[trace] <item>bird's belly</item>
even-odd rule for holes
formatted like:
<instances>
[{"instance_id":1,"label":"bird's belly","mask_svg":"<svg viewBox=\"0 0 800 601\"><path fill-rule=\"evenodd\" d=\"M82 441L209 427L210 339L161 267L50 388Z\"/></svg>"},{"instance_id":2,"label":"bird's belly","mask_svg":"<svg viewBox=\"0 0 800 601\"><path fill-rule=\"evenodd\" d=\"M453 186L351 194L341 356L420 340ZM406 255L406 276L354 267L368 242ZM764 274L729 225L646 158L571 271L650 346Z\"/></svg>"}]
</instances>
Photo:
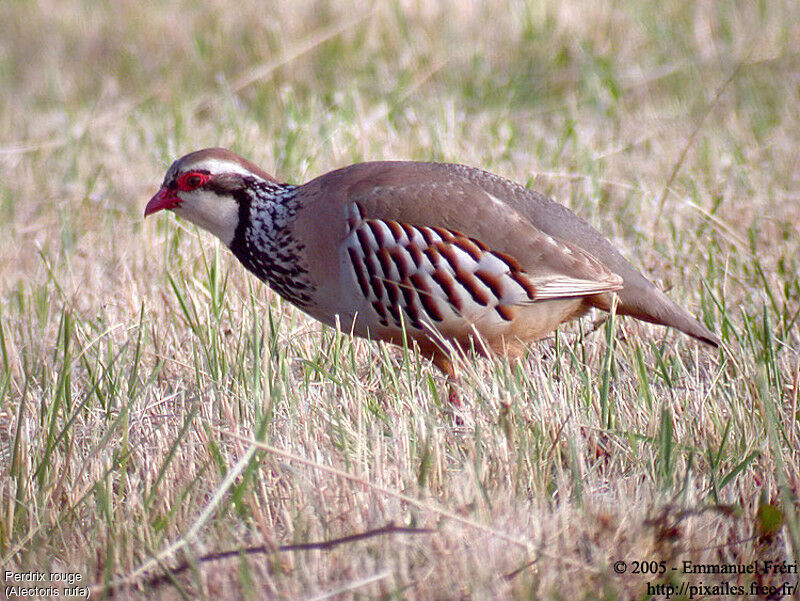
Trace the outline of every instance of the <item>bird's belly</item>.
<instances>
[{"instance_id":1,"label":"bird's belly","mask_svg":"<svg viewBox=\"0 0 800 601\"><path fill-rule=\"evenodd\" d=\"M496 319L451 319L444 323L436 324L427 321L422 323L422 328L416 327L404 320L399 325L391 321L386 325L381 324L373 307L368 303L362 303L358 311L351 313L339 313L331 319L322 320L348 333L373 340L381 340L400 345L405 341L415 341L425 348L441 345L442 341L454 343L465 350L474 349L483 354L496 354L514 357L522 353L527 344L549 335L561 324L584 314L591 307L581 298L570 298L539 302L511 308L509 321L500 321Z\"/></svg>"},{"instance_id":2,"label":"bird's belly","mask_svg":"<svg viewBox=\"0 0 800 601\"><path fill-rule=\"evenodd\" d=\"M517 356L524 351L526 344L540 339L550 334L561 324L585 314L591 308L582 297L537 302L523 307L516 307L517 313L514 319L503 328L498 328L494 331L483 334L490 343L491 348L495 353L511 356Z\"/></svg>"}]
</instances>

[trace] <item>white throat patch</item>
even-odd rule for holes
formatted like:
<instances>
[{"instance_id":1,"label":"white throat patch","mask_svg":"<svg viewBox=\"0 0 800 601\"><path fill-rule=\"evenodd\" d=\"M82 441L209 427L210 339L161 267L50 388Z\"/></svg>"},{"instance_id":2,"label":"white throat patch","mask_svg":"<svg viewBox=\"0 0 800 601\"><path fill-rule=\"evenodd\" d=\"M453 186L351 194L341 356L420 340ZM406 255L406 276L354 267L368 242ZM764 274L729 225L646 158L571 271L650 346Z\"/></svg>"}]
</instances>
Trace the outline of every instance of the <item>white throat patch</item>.
<instances>
[{"instance_id":1,"label":"white throat patch","mask_svg":"<svg viewBox=\"0 0 800 601\"><path fill-rule=\"evenodd\" d=\"M215 235L229 247L232 243L239 220L239 204L231 197L226 195L220 196L210 191L199 190L191 193L183 193L188 198L173 210L177 215L205 229Z\"/></svg>"}]
</instances>

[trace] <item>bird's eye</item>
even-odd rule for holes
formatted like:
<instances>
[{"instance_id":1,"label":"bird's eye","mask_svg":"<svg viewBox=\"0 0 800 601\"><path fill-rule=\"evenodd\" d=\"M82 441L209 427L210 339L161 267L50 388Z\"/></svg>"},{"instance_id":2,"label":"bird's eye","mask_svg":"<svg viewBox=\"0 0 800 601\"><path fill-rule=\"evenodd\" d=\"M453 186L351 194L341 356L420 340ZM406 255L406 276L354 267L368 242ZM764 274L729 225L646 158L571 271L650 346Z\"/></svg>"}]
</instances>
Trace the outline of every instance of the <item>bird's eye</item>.
<instances>
[{"instance_id":1,"label":"bird's eye","mask_svg":"<svg viewBox=\"0 0 800 601\"><path fill-rule=\"evenodd\" d=\"M182 175L178 180L177 185L180 190L187 191L193 191L205 183L210 178L207 174L199 172L189 172Z\"/></svg>"}]
</instances>

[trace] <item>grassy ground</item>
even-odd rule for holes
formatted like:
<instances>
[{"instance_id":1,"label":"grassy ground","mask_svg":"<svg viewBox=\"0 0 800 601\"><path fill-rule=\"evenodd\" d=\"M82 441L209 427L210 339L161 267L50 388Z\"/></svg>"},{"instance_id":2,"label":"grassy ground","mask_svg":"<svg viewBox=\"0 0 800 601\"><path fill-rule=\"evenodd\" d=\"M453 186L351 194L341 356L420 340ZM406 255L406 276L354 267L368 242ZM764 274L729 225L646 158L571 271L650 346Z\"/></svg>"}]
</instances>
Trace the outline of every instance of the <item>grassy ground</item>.
<instances>
[{"instance_id":1,"label":"grassy ground","mask_svg":"<svg viewBox=\"0 0 800 601\"><path fill-rule=\"evenodd\" d=\"M647 599L649 585L781 585L797 576L685 574L681 562L746 564L756 559L798 563L798 458L800 185L800 3L773 1L510 2L312 1L171 3L8 0L0 5L0 556L3 570L77 573L94 597L175 599L446 598ZM587 218L653 279L721 335L725 348L713 351L675 333L622 319L593 331L589 319L532 348L521 366L477 360L464 366L462 426L448 413L438 372L413 356L324 329L253 281L215 241L169 216L143 221L142 212L171 159L211 144L231 147L287 180L298 182L353 161L394 158L457 161L485 168L542 190ZM361 534L374 535L314 549L278 549ZM665 574L634 574L636 561L664 562ZM262 546L261 551L205 561L207 554ZM423 531L371 532L391 525Z\"/></svg>"}]
</instances>

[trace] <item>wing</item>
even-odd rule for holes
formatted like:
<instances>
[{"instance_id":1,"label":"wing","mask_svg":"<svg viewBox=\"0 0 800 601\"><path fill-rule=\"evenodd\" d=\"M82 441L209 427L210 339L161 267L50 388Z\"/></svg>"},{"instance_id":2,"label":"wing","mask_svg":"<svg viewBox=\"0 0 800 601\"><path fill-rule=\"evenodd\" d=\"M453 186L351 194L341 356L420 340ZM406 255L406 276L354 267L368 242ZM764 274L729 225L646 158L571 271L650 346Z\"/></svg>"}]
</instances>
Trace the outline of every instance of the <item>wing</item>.
<instances>
[{"instance_id":1,"label":"wing","mask_svg":"<svg viewBox=\"0 0 800 601\"><path fill-rule=\"evenodd\" d=\"M675 328L712 346L719 346L719 339L687 311L661 291L646 278L599 232L564 206L533 190L525 188L511 181L477 169L458 165L453 165L463 176L489 194L500 198L536 227L561 241L584 249L623 279L625 288L619 292L620 299L619 312L647 321ZM593 304L607 310L608 299L601 296L592 298Z\"/></svg>"},{"instance_id":2,"label":"wing","mask_svg":"<svg viewBox=\"0 0 800 601\"><path fill-rule=\"evenodd\" d=\"M546 234L501 198L493 195L463 175L460 166L429 163L395 162L380 162L355 165L324 176L324 185L337 188L332 197L339 197L347 206L357 202L365 218L392 221L417 227L440 227L477 241L489 249L513 257L523 270L536 281L563 281L561 296L571 296L594 293L596 286L576 283L580 281L604 285L610 290L618 289L619 278L601 262L577 246ZM577 281L572 289L569 281ZM581 293L583 286L588 291Z\"/></svg>"}]
</instances>

